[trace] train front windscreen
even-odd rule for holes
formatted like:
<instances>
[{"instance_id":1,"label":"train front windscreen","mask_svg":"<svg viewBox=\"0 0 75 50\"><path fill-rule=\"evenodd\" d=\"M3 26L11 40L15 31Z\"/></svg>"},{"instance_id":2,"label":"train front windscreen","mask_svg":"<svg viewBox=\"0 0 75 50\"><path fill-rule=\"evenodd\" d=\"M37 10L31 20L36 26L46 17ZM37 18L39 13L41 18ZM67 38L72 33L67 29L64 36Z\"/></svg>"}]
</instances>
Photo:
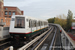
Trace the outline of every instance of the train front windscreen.
<instances>
[{"instance_id":1,"label":"train front windscreen","mask_svg":"<svg viewBox=\"0 0 75 50\"><path fill-rule=\"evenodd\" d=\"M25 28L25 17L16 17L15 20L15 26L13 27L18 28Z\"/></svg>"}]
</instances>

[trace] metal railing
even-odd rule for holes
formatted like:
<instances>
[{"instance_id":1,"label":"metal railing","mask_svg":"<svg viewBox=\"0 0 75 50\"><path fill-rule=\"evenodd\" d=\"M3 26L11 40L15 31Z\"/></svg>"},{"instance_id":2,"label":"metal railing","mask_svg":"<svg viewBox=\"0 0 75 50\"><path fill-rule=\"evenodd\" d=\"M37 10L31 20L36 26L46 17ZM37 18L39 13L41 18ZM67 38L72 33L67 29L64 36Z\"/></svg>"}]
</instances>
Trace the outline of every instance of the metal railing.
<instances>
[{"instance_id":1,"label":"metal railing","mask_svg":"<svg viewBox=\"0 0 75 50\"><path fill-rule=\"evenodd\" d=\"M72 39L64 30L59 24L55 24L51 23L48 25L53 25L57 26L60 30L62 30L61 36L62 46L64 50L74 50L75 48L75 41L73 40Z\"/></svg>"}]
</instances>

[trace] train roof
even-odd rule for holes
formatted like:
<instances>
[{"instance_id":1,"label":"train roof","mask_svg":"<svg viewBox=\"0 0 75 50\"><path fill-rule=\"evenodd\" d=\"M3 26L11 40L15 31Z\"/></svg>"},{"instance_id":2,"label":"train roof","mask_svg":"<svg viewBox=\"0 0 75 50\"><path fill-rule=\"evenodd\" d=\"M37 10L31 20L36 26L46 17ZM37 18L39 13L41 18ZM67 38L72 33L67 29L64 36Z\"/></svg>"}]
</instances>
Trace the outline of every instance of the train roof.
<instances>
[{"instance_id":1,"label":"train roof","mask_svg":"<svg viewBox=\"0 0 75 50\"><path fill-rule=\"evenodd\" d=\"M41 21L44 21L49 22L46 20L44 20L32 17L28 16L20 15L12 15L12 19L14 17L15 19L15 16L21 17L21 16L29 19L33 19Z\"/></svg>"}]
</instances>

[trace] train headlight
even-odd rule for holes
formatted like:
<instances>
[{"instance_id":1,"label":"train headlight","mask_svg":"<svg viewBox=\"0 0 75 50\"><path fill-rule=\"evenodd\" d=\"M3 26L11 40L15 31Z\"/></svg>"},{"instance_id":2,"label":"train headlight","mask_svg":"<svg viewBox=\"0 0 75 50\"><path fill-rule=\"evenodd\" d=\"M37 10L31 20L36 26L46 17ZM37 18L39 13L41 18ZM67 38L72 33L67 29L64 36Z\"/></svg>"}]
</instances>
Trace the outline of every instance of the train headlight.
<instances>
[{"instance_id":1,"label":"train headlight","mask_svg":"<svg viewBox=\"0 0 75 50\"><path fill-rule=\"evenodd\" d=\"M23 38L26 39L26 37Z\"/></svg>"}]
</instances>

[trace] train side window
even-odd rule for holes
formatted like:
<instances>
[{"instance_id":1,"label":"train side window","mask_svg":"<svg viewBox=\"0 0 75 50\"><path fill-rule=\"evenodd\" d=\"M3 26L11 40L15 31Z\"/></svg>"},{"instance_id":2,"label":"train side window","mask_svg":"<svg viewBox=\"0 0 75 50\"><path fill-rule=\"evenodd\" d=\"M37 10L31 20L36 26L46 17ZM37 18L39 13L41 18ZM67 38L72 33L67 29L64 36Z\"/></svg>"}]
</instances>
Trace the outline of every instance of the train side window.
<instances>
[{"instance_id":1,"label":"train side window","mask_svg":"<svg viewBox=\"0 0 75 50\"><path fill-rule=\"evenodd\" d=\"M34 21L34 27L36 27L36 21Z\"/></svg>"},{"instance_id":2,"label":"train side window","mask_svg":"<svg viewBox=\"0 0 75 50\"><path fill-rule=\"evenodd\" d=\"M42 21L42 25L43 27L43 23Z\"/></svg>"},{"instance_id":3,"label":"train side window","mask_svg":"<svg viewBox=\"0 0 75 50\"><path fill-rule=\"evenodd\" d=\"M40 27L41 25L41 20L40 22Z\"/></svg>"},{"instance_id":4,"label":"train side window","mask_svg":"<svg viewBox=\"0 0 75 50\"><path fill-rule=\"evenodd\" d=\"M29 28L33 27L32 20L29 20Z\"/></svg>"},{"instance_id":5,"label":"train side window","mask_svg":"<svg viewBox=\"0 0 75 50\"><path fill-rule=\"evenodd\" d=\"M42 23L41 21L41 25L42 27Z\"/></svg>"},{"instance_id":6,"label":"train side window","mask_svg":"<svg viewBox=\"0 0 75 50\"><path fill-rule=\"evenodd\" d=\"M41 21L41 27L43 25Z\"/></svg>"},{"instance_id":7,"label":"train side window","mask_svg":"<svg viewBox=\"0 0 75 50\"><path fill-rule=\"evenodd\" d=\"M26 19L27 21L28 23L28 19Z\"/></svg>"},{"instance_id":8,"label":"train side window","mask_svg":"<svg viewBox=\"0 0 75 50\"><path fill-rule=\"evenodd\" d=\"M40 27L41 25L41 20L40 22Z\"/></svg>"},{"instance_id":9,"label":"train side window","mask_svg":"<svg viewBox=\"0 0 75 50\"><path fill-rule=\"evenodd\" d=\"M44 25L44 22L41 23Z\"/></svg>"},{"instance_id":10,"label":"train side window","mask_svg":"<svg viewBox=\"0 0 75 50\"><path fill-rule=\"evenodd\" d=\"M45 24L46 26L46 21Z\"/></svg>"},{"instance_id":11,"label":"train side window","mask_svg":"<svg viewBox=\"0 0 75 50\"><path fill-rule=\"evenodd\" d=\"M45 26L45 21L44 24Z\"/></svg>"},{"instance_id":12,"label":"train side window","mask_svg":"<svg viewBox=\"0 0 75 50\"><path fill-rule=\"evenodd\" d=\"M46 24L47 26L47 21Z\"/></svg>"},{"instance_id":13,"label":"train side window","mask_svg":"<svg viewBox=\"0 0 75 50\"><path fill-rule=\"evenodd\" d=\"M37 26L39 26L39 21L37 21Z\"/></svg>"},{"instance_id":14,"label":"train side window","mask_svg":"<svg viewBox=\"0 0 75 50\"><path fill-rule=\"evenodd\" d=\"M40 26L40 21L38 21L38 26Z\"/></svg>"},{"instance_id":15,"label":"train side window","mask_svg":"<svg viewBox=\"0 0 75 50\"><path fill-rule=\"evenodd\" d=\"M33 24L31 19L31 27L33 27Z\"/></svg>"},{"instance_id":16,"label":"train side window","mask_svg":"<svg viewBox=\"0 0 75 50\"><path fill-rule=\"evenodd\" d=\"M43 23L46 25L46 22Z\"/></svg>"},{"instance_id":17,"label":"train side window","mask_svg":"<svg viewBox=\"0 0 75 50\"><path fill-rule=\"evenodd\" d=\"M33 23L32 21L33 24L33 27L35 27L35 21L33 19Z\"/></svg>"},{"instance_id":18,"label":"train side window","mask_svg":"<svg viewBox=\"0 0 75 50\"><path fill-rule=\"evenodd\" d=\"M43 23L42 21L42 25L43 27Z\"/></svg>"},{"instance_id":19,"label":"train side window","mask_svg":"<svg viewBox=\"0 0 75 50\"><path fill-rule=\"evenodd\" d=\"M31 26L31 20L29 20L29 29Z\"/></svg>"},{"instance_id":20,"label":"train side window","mask_svg":"<svg viewBox=\"0 0 75 50\"><path fill-rule=\"evenodd\" d=\"M36 26L36 20L35 22L35 28Z\"/></svg>"},{"instance_id":21,"label":"train side window","mask_svg":"<svg viewBox=\"0 0 75 50\"><path fill-rule=\"evenodd\" d=\"M33 23L33 27L36 27L37 25L37 21L34 20Z\"/></svg>"},{"instance_id":22,"label":"train side window","mask_svg":"<svg viewBox=\"0 0 75 50\"><path fill-rule=\"evenodd\" d=\"M34 27L34 20L32 20L32 27Z\"/></svg>"}]
</instances>

